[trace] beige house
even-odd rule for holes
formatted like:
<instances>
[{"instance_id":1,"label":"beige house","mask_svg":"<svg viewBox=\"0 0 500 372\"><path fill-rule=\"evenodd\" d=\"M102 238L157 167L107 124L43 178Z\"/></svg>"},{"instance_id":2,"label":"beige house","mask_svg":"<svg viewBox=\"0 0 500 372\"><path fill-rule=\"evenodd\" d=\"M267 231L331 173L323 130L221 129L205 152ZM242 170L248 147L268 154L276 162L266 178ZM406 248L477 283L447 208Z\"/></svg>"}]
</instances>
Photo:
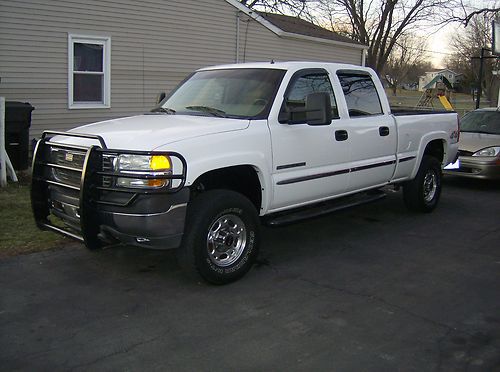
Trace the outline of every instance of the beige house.
<instances>
[{"instance_id":1,"label":"beige house","mask_svg":"<svg viewBox=\"0 0 500 372\"><path fill-rule=\"evenodd\" d=\"M188 73L203 66L234 62L257 61L309 60L350 63L363 65L366 47L334 33L292 17L257 13L243 6L237 0L154 0L146 2L131 0L114 1L110 0L90 1L68 0L13 0L0 3L0 95L11 101L28 101L36 108L32 115L31 137L37 137L45 129L66 130L82 124L149 111L153 106L159 93L171 91Z\"/></svg>"}]
</instances>

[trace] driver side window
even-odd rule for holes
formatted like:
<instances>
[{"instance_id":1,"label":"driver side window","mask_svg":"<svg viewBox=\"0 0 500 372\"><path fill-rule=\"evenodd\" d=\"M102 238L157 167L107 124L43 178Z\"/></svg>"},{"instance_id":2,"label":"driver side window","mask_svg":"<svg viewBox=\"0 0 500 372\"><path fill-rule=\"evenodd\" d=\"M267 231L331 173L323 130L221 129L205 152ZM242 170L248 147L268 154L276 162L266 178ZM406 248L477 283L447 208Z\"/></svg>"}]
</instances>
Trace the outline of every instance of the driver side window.
<instances>
[{"instance_id":1,"label":"driver side window","mask_svg":"<svg viewBox=\"0 0 500 372\"><path fill-rule=\"evenodd\" d=\"M310 70L294 77L290 83L285 96L285 100L282 107L282 112L290 113L292 118L290 121L295 124L304 123L306 122L305 104L307 96L312 93L322 93L324 92L329 94L332 107L332 118L334 119L339 118L336 102L332 86L327 72L323 70Z\"/></svg>"}]
</instances>

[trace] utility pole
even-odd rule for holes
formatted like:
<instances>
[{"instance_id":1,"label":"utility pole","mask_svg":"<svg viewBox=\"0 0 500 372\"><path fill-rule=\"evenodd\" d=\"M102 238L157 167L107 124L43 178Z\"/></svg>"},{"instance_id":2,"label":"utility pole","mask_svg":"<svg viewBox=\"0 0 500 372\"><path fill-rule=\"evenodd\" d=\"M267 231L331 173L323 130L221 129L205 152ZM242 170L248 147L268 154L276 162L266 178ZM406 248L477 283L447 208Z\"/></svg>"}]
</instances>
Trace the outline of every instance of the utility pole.
<instances>
[{"instance_id":1,"label":"utility pole","mask_svg":"<svg viewBox=\"0 0 500 372\"><path fill-rule=\"evenodd\" d=\"M480 106L480 101L482 93L482 84L483 74L484 56L485 48L482 48L481 50L480 59L479 78L478 84L478 88L476 104L476 108L477 110Z\"/></svg>"},{"instance_id":2,"label":"utility pole","mask_svg":"<svg viewBox=\"0 0 500 372\"><path fill-rule=\"evenodd\" d=\"M482 85L484 65L484 60L487 59L495 59L500 57L494 55L486 56L485 55L485 51L487 51L491 52L491 49L486 48L482 48L481 51L480 57L472 57L472 59L479 59L480 61L479 75L477 87L478 87L477 97L476 104L476 109L478 109L480 105L480 100L482 92Z\"/></svg>"}]
</instances>

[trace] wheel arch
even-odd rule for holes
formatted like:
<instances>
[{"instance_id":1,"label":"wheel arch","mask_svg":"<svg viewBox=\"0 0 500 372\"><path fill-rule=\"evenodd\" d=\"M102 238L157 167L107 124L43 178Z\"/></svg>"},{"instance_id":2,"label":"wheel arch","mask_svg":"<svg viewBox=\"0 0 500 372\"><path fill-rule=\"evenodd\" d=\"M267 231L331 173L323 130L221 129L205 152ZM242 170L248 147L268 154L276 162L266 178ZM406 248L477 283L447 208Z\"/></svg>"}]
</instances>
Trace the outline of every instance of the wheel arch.
<instances>
[{"instance_id":1,"label":"wheel arch","mask_svg":"<svg viewBox=\"0 0 500 372\"><path fill-rule=\"evenodd\" d=\"M445 153L445 141L442 139L434 139L427 144L424 151L423 155L427 155L435 157L442 165L444 157Z\"/></svg>"},{"instance_id":2,"label":"wheel arch","mask_svg":"<svg viewBox=\"0 0 500 372\"><path fill-rule=\"evenodd\" d=\"M439 135L440 136L432 136L425 138L422 140L417 161L413 170L410 178L413 179L416 175L421 164L424 156L426 155L434 157L439 161L442 166L444 161L447 157L446 151L448 146L447 142L443 137Z\"/></svg>"},{"instance_id":3,"label":"wheel arch","mask_svg":"<svg viewBox=\"0 0 500 372\"><path fill-rule=\"evenodd\" d=\"M248 164L242 165L234 165L210 170L200 175L195 179L190 187L191 191L191 198L195 198L199 194L206 191L218 189L226 189L240 193L249 199L255 207L258 213L263 209L264 187L262 179L262 173L255 166Z\"/></svg>"}]
</instances>

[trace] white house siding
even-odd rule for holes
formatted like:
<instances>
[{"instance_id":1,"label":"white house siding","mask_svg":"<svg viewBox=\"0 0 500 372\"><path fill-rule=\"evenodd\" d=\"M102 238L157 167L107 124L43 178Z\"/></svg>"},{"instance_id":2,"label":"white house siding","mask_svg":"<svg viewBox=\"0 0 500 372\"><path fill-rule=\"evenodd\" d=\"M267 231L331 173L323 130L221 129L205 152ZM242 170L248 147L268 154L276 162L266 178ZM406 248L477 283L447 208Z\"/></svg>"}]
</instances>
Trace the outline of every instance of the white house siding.
<instances>
[{"instance_id":1,"label":"white house siding","mask_svg":"<svg viewBox=\"0 0 500 372\"><path fill-rule=\"evenodd\" d=\"M236 62L236 17L237 9L223 0L153 0L145 1L123 0L119 1L97 0L76 1L72 0L0 0L0 94L8 100L29 102L36 108L32 117L31 136L38 137L44 129L65 130L86 123L144 112L152 107L159 92L172 90L189 72L203 66ZM111 109L68 109L68 33L111 37ZM273 32L252 20L249 25L245 43L246 25L240 23L240 62L245 54L246 61L279 60L316 60L361 63L361 51L326 44L278 38Z\"/></svg>"}]
</instances>

